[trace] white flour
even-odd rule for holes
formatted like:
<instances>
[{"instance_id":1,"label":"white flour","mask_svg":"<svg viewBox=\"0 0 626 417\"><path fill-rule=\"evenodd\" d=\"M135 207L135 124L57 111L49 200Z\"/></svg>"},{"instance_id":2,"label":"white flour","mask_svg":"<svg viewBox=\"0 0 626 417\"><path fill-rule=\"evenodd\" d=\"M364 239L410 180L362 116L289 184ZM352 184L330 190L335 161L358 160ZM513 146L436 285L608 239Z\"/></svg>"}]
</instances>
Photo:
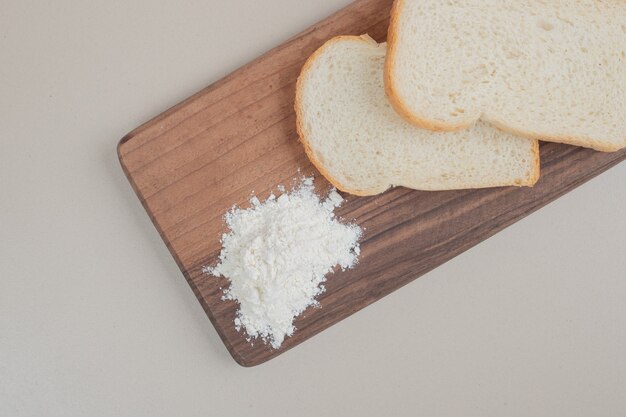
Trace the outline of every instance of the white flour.
<instances>
[{"instance_id":1,"label":"white flour","mask_svg":"<svg viewBox=\"0 0 626 417\"><path fill-rule=\"evenodd\" d=\"M294 334L293 320L307 308L316 304L315 298L325 290L322 283L334 267L349 268L355 264L360 253L358 242L362 232L358 226L341 224L334 216L334 209L342 203L342 198L334 189L322 203L314 192L312 178L307 178L292 194L272 195L263 204L254 196L251 201L252 207L248 209L233 208L225 217L230 232L222 236L223 245L218 266L204 269L212 275L227 277L231 284L225 292L224 299L238 301L239 307L235 324L238 330L243 328L250 338L260 337L274 348L279 348L285 337Z\"/></svg>"}]
</instances>

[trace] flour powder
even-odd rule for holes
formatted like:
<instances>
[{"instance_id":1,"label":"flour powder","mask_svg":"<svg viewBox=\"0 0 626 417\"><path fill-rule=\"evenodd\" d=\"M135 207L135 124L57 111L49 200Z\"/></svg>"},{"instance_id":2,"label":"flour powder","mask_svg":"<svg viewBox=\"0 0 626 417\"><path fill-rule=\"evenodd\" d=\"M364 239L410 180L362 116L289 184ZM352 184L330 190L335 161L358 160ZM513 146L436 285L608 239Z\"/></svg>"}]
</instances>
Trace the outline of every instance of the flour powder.
<instances>
[{"instance_id":1,"label":"flour powder","mask_svg":"<svg viewBox=\"0 0 626 417\"><path fill-rule=\"evenodd\" d=\"M234 208L224 216L229 230L222 238L223 246L217 266L205 268L205 272L215 276L225 276L231 283L224 293L224 299L238 301L239 307L235 324L238 330L243 329L251 339L259 337L274 348L279 348L286 337L294 333L293 320L309 307L317 305L315 298L324 291L323 283L327 275L337 266L343 269L352 267L356 262L360 251L358 241L362 232L355 224L343 224L334 216L334 211L344 200L334 189L323 202L314 192L312 177L308 178L292 193L283 193L278 198L272 194L263 204L254 196L251 201L252 207L248 209Z\"/></svg>"}]
</instances>

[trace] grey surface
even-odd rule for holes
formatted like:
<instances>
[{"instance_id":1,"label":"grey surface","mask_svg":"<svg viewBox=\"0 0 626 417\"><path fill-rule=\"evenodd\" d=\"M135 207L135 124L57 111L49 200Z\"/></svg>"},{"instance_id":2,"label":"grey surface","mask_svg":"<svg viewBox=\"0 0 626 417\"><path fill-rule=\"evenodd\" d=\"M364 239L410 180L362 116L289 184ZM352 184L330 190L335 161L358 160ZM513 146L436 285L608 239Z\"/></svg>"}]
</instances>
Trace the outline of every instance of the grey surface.
<instances>
[{"instance_id":1,"label":"grey surface","mask_svg":"<svg viewBox=\"0 0 626 417\"><path fill-rule=\"evenodd\" d=\"M131 129L348 3L344 0L317 2L287 0L245 1L70 1L42 2L2 0L0 11L0 416L331 416L423 415L428 416L617 416L626 413L626 186L626 164L621 165L426 276L273 361L253 369L241 368L230 358L122 174L115 153L116 141Z\"/></svg>"}]
</instances>

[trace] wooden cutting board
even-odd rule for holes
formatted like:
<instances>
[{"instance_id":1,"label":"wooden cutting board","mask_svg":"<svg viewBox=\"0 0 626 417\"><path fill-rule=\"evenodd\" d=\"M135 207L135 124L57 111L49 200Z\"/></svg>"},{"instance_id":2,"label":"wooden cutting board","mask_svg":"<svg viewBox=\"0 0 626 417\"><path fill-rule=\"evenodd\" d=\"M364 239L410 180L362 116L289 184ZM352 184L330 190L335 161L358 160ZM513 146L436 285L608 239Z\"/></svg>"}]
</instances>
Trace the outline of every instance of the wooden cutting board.
<instances>
[{"instance_id":1,"label":"wooden cutting board","mask_svg":"<svg viewBox=\"0 0 626 417\"><path fill-rule=\"evenodd\" d=\"M344 195L347 201L337 213L345 219L357 221L365 230L360 261L355 269L330 275L326 286L327 290L320 298L321 308L312 308L296 321L297 330L294 336L286 339L280 350L273 350L259 342L251 344L233 327L237 303L221 301L222 288L227 286L227 280L208 277L201 272L202 267L215 264L221 248L220 237L226 231L223 214L235 204L246 207L252 192L264 199L280 184L287 185L302 174L316 174L316 186L321 191L328 189L328 184L309 163L298 140L295 128L294 97L296 79L306 58L332 36L368 33L379 42L385 40L392 0L359 0L351 5L140 127L123 138L118 147L121 164L135 191L233 358L242 366L254 366L273 358L431 270L625 159L626 150L611 154L558 144L542 144L542 178L534 188L505 188L442 192L421 192L398 188L376 197L361 198Z\"/></svg>"}]
</instances>

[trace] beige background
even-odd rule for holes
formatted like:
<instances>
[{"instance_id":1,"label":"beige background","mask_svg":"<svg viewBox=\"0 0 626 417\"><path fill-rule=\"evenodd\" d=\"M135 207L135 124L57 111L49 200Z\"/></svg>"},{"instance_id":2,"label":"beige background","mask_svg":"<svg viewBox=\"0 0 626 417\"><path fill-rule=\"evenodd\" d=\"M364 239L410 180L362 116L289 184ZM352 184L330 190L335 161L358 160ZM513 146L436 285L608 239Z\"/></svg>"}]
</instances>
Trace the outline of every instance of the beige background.
<instances>
[{"instance_id":1,"label":"beige background","mask_svg":"<svg viewBox=\"0 0 626 417\"><path fill-rule=\"evenodd\" d=\"M626 162L407 287L269 363L253 369L241 368L230 358L124 178L115 154L116 141L131 129L350 2L346 0L316 2L291 0L59 1L0 0L0 416L358 416L622 416L626 414Z\"/></svg>"}]
</instances>

